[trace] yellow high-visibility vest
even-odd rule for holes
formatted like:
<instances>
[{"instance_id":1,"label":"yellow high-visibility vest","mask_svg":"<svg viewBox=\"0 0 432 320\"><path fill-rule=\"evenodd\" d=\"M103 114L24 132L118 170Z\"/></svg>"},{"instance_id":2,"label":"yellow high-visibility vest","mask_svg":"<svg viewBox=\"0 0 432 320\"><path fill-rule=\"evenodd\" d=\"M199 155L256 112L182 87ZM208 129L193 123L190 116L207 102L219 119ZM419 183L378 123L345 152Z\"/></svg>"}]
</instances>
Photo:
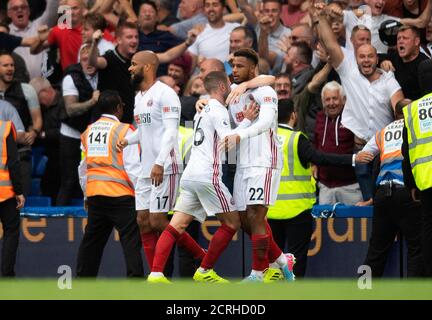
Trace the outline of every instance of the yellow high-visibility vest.
<instances>
[{"instance_id":1,"label":"yellow high-visibility vest","mask_svg":"<svg viewBox=\"0 0 432 320\"><path fill-rule=\"evenodd\" d=\"M403 109L408 139L410 163L414 179L419 190L424 190L432 187L432 93L430 93L412 103Z\"/></svg>"},{"instance_id":2,"label":"yellow high-visibility vest","mask_svg":"<svg viewBox=\"0 0 432 320\"><path fill-rule=\"evenodd\" d=\"M183 162L185 165L188 163L190 156L192 146L193 142L193 132L194 132L193 128L179 126L179 149Z\"/></svg>"},{"instance_id":3,"label":"yellow high-visibility vest","mask_svg":"<svg viewBox=\"0 0 432 320\"><path fill-rule=\"evenodd\" d=\"M268 209L267 218L281 220L286 219L290 219L295 217L304 211L312 208L316 201L316 185L312 175L311 167L304 168L298 155L298 143L301 132L297 132L279 127L278 132L279 137L283 142L283 149L284 161L276 204Z\"/></svg>"}]
</instances>

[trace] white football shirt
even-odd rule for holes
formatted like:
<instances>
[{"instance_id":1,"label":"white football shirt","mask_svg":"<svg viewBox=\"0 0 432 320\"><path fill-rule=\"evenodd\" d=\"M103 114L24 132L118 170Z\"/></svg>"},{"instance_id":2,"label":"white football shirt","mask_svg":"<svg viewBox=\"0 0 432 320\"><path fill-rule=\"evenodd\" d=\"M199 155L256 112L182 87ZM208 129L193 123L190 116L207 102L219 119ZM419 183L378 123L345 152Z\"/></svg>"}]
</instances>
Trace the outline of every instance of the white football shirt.
<instances>
[{"instance_id":1,"label":"white football shirt","mask_svg":"<svg viewBox=\"0 0 432 320\"><path fill-rule=\"evenodd\" d=\"M210 99L207 105L203 108L202 112L195 115L194 122L194 134L190 160L183 173L182 179L196 181L213 183L217 180L221 180L222 176L222 157L221 153L218 149L218 143L228 135L235 133L231 128L228 110L220 102L215 99ZM241 128L245 122L238 127ZM226 153L222 152L223 156Z\"/></svg>"},{"instance_id":2,"label":"white football shirt","mask_svg":"<svg viewBox=\"0 0 432 320\"><path fill-rule=\"evenodd\" d=\"M174 90L160 81L156 81L153 86L145 92L139 92L135 97L134 119L138 129L137 131L139 142L141 146L141 162L144 178L149 178L153 166L162 148L171 146L162 146L161 141L165 131L165 121L169 119L176 119L179 124L181 109L180 101ZM182 161L178 146L178 135L172 139L173 143L168 156L164 162L164 174L173 174L182 172ZM127 137L130 143L135 138Z\"/></svg>"},{"instance_id":3,"label":"white football shirt","mask_svg":"<svg viewBox=\"0 0 432 320\"><path fill-rule=\"evenodd\" d=\"M253 167L264 167L277 169L281 169L283 164L282 146L277 136L278 118L278 101L276 92L269 85L257 88L246 91L239 99L239 103L230 103L229 109L233 122L237 125L244 119L243 112L244 108L254 101L258 104L260 112L259 116L252 122L251 127L255 125L265 113L272 116L271 124L264 128L259 135L241 140L237 155L237 164L240 168Z\"/></svg>"}]
</instances>

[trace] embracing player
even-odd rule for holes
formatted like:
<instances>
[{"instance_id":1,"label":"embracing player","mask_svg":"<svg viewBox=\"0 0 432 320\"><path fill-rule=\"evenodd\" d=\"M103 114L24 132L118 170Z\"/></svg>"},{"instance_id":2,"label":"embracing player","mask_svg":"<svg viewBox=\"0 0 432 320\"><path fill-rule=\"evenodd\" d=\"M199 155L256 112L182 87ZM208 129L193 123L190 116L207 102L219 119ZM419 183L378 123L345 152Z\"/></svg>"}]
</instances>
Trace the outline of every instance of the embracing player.
<instances>
[{"instance_id":1,"label":"embracing player","mask_svg":"<svg viewBox=\"0 0 432 320\"><path fill-rule=\"evenodd\" d=\"M189 162L182 176L180 185L181 189L179 199L175 207L175 213L170 223L161 235L157 244L154 263L148 281L154 283L169 283L163 274L164 267L174 244L183 233L189 224L195 219L202 223L209 216L215 216L221 221L221 225L213 236L206 255L194 276L194 280L199 282L220 283L229 282L216 274L213 267L218 258L225 249L240 226L240 218L233 201L232 196L222 181L222 163L221 154L218 148L219 143L228 135L237 132L231 130L229 115L227 108L224 104L230 90L229 80L226 74L220 71L209 72L204 81L205 88L210 95L210 99L201 113L197 113L194 120L194 140ZM252 103L244 112L247 118L240 123L238 130L247 127L252 119L256 117L257 108Z\"/></svg>"}]
</instances>

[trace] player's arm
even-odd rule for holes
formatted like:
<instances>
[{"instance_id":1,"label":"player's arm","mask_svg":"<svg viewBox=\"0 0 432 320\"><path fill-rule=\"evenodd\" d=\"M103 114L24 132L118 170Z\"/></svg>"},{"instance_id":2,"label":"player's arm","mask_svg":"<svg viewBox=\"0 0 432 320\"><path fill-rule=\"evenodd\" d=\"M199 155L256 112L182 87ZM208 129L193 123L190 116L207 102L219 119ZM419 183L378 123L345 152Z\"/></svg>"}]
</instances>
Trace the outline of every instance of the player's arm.
<instances>
[{"instance_id":1,"label":"player's arm","mask_svg":"<svg viewBox=\"0 0 432 320\"><path fill-rule=\"evenodd\" d=\"M125 170L131 182L132 182L135 188L141 171L140 156L139 149L137 145L131 145L124 148L122 156ZM133 134L134 131L138 132L138 130L129 129L127 133L129 135Z\"/></svg>"},{"instance_id":2,"label":"player's arm","mask_svg":"<svg viewBox=\"0 0 432 320\"><path fill-rule=\"evenodd\" d=\"M86 194L87 174L87 163L85 154L86 154L83 144L81 144L81 150L84 155L78 167L78 171L79 181L81 188L83 192L84 197L86 200Z\"/></svg>"},{"instance_id":3,"label":"player's arm","mask_svg":"<svg viewBox=\"0 0 432 320\"><path fill-rule=\"evenodd\" d=\"M238 85L234 88L233 87L229 95L226 100L226 103L229 104L237 99L245 92L249 89L253 89L264 86L272 86L275 82L275 76L269 75L258 75L258 76L248 81L246 81Z\"/></svg>"}]
</instances>

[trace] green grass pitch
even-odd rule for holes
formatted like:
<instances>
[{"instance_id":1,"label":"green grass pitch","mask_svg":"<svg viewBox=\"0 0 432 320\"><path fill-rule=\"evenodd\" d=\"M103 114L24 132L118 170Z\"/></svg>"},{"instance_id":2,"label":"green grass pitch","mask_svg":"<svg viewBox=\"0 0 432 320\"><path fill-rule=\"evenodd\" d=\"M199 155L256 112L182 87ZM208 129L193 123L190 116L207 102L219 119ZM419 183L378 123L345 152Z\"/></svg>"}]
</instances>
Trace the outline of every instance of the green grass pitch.
<instances>
[{"instance_id":1,"label":"green grass pitch","mask_svg":"<svg viewBox=\"0 0 432 320\"><path fill-rule=\"evenodd\" d=\"M232 300L236 299L245 300L290 300L313 299L381 299L390 300L397 299L432 300L432 280L389 280L373 281L371 290L360 290L357 285L357 280L305 280L292 283L281 282L270 284L239 284L235 283L220 285L201 284L190 281L176 281L171 285L161 285L149 284L144 281L103 279L90 281L86 280L72 280L72 290L60 290L57 283L57 279L16 279L14 280L0 280L0 299L34 299L38 300L49 299L128 299L151 300Z\"/></svg>"}]
</instances>

